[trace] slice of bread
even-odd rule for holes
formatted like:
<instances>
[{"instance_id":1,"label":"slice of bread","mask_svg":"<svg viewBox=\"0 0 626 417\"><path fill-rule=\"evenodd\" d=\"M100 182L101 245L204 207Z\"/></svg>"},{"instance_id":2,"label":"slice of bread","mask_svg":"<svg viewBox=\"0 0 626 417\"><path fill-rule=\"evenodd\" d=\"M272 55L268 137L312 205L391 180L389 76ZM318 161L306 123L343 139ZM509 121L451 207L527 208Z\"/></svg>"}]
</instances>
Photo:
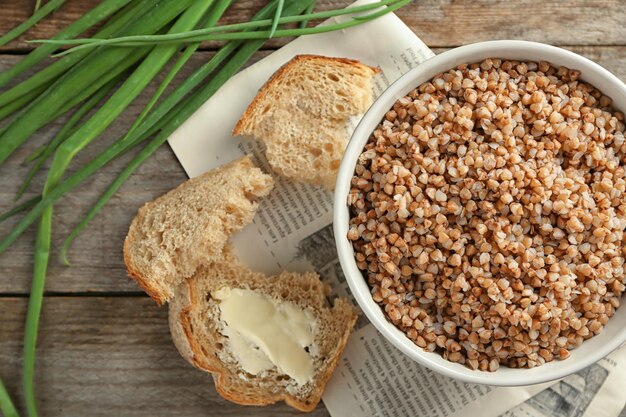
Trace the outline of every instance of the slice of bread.
<instances>
[{"instance_id":1,"label":"slice of bread","mask_svg":"<svg viewBox=\"0 0 626 417\"><path fill-rule=\"evenodd\" d=\"M249 158L245 157L190 180L141 208L132 223L124 245L124 256L129 273L158 304L169 302L169 323L174 343L184 358L199 369L212 373L217 391L226 399L240 404L263 405L282 401L302 411L310 411L319 403L326 384L335 368L357 318L355 311L348 300L337 298L331 306L327 299L329 289L314 272L300 274L284 272L276 277L254 272L241 264L228 247L227 241L230 235L252 221L258 206L257 199L266 195L272 187L272 179L256 168ZM221 317L220 301L213 298L213 293L224 288L249 290L269 298L283 306L287 303L295 304L312 323L308 328L311 344L306 347L312 361L313 377L299 381L281 372L270 361L265 369L253 375L245 371L233 349L233 343Z\"/></svg>"},{"instance_id":2,"label":"slice of bread","mask_svg":"<svg viewBox=\"0 0 626 417\"><path fill-rule=\"evenodd\" d=\"M199 267L222 258L222 251L230 235L252 221L258 206L257 199L267 195L273 186L273 180L254 165L250 158L245 157L191 179L141 208L131 225L124 244L124 259L130 275L159 305L170 300L176 287L187 278L191 277Z\"/></svg>"},{"instance_id":3,"label":"slice of bread","mask_svg":"<svg viewBox=\"0 0 626 417\"><path fill-rule=\"evenodd\" d=\"M333 189L340 162L349 138L347 129L350 117L363 114L369 107L373 99L372 77L381 71L353 60L310 55L299 55L280 68L261 89L233 130L233 134L250 136L265 143L267 159L274 170L280 174L298 181L324 185L329 190Z\"/></svg>"},{"instance_id":4,"label":"slice of bread","mask_svg":"<svg viewBox=\"0 0 626 417\"><path fill-rule=\"evenodd\" d=\"M326 299L326 287L315 273L298 274L285 272L276 276L269 276L251 271L243 265L227 250L224 254L224 259L199 268L195 275L181 284L169 306L169 320L172 336L176 346L185 359L198 368L212 373L217 391L226 399L243 405L265 405L282 401L302 411L312 411L320 400L326 384L333 372L347 341L357 316L349 301L337 298L331 306ZM221 333L224 323L220 318L219 302L210 294L225 287L247 289L266 295L276 300L292 302L303 309L310 309L316 321L313 344L309 351L313 359L315 372L314 377L307 383L298 386L295 380L273 368L256 375L247 374L239 365L230 348L229 339Z\"/></svg>"}]
</instances>

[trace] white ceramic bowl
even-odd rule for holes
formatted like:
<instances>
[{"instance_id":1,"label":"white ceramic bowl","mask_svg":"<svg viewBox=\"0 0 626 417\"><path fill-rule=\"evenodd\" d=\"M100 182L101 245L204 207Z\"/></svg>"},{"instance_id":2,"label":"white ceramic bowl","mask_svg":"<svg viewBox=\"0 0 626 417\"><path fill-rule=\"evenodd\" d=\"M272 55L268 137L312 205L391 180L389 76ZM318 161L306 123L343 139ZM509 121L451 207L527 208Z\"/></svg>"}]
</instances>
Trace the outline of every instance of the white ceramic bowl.
<instances>
[{"instance_id":1,"label":"white ceramic bowl","mask_svg":"<svg viewBox=\"0 0 626 417\"><path fill-rule=\"evenodd\" d=\"M467 382L503 386L515 386L535 384L555 380L576 372L601 359L626 342L626 306L620 307L600 334L586 341L579 347L573 350L570 357L563 361L556 360L532 369L517 369L502 367L494 372L473 371L460 364L450 362L442 358L440 354L427 352L417 346L402 332L386 319L381 309L372 299L368 285L361 272L357 267L352 246L347 237L349 222L349 213L346 201L357 160L370 135L396 100L439 73L464 63L475 63L487 58L497 58L534 61L541 60L581 71L581 78L594 86L613 99L615 108L626 112L626 85L615 76L597 64L572 52L540 43L502 40L478 43L456 48L433 57L410 71L390 86L375 102L363 118L354 133L343 158L336 183L334 215L334 231L340 262L353 295L368 318L382 335L405 354L419 363L441 374Z\"/></svg>"}]
</instances>

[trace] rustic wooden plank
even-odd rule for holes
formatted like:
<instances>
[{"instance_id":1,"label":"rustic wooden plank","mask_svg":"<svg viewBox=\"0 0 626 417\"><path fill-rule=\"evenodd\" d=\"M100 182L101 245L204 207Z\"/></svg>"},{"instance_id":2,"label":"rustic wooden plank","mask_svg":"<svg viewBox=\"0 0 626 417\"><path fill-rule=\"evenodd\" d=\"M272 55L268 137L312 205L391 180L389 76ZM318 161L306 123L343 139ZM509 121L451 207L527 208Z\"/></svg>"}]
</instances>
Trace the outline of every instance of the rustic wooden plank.
<instances>
[{"instance_id":1,"label":"rustic wooden plank","mask_svg":"<svg viewBox=\"0 0 626 417\"><path fill-rule=\"evenodd\" d=\"M77 240L71 255L74 266L70 268L63 266L57 255L62 238L89 207L123 167L120 163L105 167L99 174L59 203L55 211L54 247L47 286L48 291L59 292L136 292L139 288L127 278L122 259L122 243L131 219L142 204L174 187L187 177L168 146L164 146L134 175L86 230ZM6 253L0 256L0 293L23 294L29 290L31 268L34 246L34 230L32 229ZM36 144L48 138L59 126L55 125L50 129L39 134L35 140L14 155L0 170L0 213L12 205L12 198L28 168L21 164L22 160ZM600 63L626 81L626 47L575 47L571 49ZM145 103L144 97L122 116L121 124L117 124L104 135L105 139L87 148L78 158L78 162L90 159L100 151L107 140L119 136ZM202 53L195 56L191 67L196 66L207 59L209 53ZM5 234L12 222L0 224L0 236ZM4 55L0 60L0 65L18 58ZM39 178L32 189L40 189L44 178ZM255 59L265 56L268 52L258 53Z\"/></svg>"},{"instance_id":2,"label":"rustic wooden plank","mask_svg":"<svg viewBox=\"0 0 626 417\"><path fill-rule=\"evenodd\" d=\"M562 45L624 45L626 41L626 27L623 22L626 11L626 2L619 0L570 0L566 5L560 0L546 0L538 3L534 0L509 1L505 0L416 0L396 13L429 45L435 47L453 46L487 40L500 39L524 39ZM0 50L24 51L33 47L26 40L48 37L96 4L97 0L69 0L65 6L15 42ZM33 1L4 0L0 17L0 33L4 33L31 14ZM221 23L231 23L246 20L266 2L262 0L245 0L236 2ZM351 0L319 0L318 10L340 7L349 4ZM273 48L284 44L287 40L272 40L267 46Z\"/></svg>"},{"instance_id":3,"label":"rustic wooden plank","mask_svg":"<svg viewBox=\"0 0 626 417\"><path fill-rule=\"evenodd\" d=\"M179 356L171 341L167 324L167 308L159 308L149 299L142 297L119 297L111 298L89 297L50 297L45 299L38 345L36 383L40 415L49 417L116 416L294 416L300 413L282 404L259 408L239 406L223 399L214 391L211 375L194 369ZM0 374L17 401L21 404L20 365L23 324L27 303L25 299L3 298L0 302ZM317 417L328 416L327 412L322 405L309 415Z\"/></svg>"}]
</instances>

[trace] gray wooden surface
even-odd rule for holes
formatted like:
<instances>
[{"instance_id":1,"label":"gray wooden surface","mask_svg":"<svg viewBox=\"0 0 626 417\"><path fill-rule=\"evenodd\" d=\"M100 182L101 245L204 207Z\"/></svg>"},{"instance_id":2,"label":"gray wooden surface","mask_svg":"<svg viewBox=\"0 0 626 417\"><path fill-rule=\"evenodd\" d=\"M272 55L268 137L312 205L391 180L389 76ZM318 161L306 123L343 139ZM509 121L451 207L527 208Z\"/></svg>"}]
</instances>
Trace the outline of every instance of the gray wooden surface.
<instances>
[{"instance_id":1,"label":"gray wooden surface","mask_svg":"<svg viewBox=\"0 0 626 417\"><path fill-rule=\"evenodd\" d=\"M42 416L197 416L248 415L284 416L298 413L282 405L259 408L237 406L224 401L215 393L210 376L194 370L179 357L169 339L165 309L156 307L126 276L122 260L122 241L130 221L140 205L185 180L185 174L169 148L165 145L132 177L77 241L71 254L74 267L62 267L54 249L49 270L38 351L37 390ZM436 52L471 42L496 39L527 39L560 45L595 60L626 81L626 0L571 1L497 0L417 0L397 14ZM20 400L20 366L22 331L31 276L35 232L30 231L0 258L0 373L11 392ZM124 161L117 161L60 202L55 209L55 246L121 169ZM95 1L70 0L64 7L26 36L0 49L0 69L14 63L31 46L23 40L47 37L93 5ZM0 168L0 214L12 205L13 196L28 169L20 163L30 150L50 137L60 126L52 124ZM124 113L123 119L78 157L78 162L89 160L111 140L121 134L145 104L145 96ZM32 2L20 0L0 0L0 35L31 13ZM265 2L259 0L238 1L225 22L234 22L248 17ZM209 45L193 59L192 68L206 61L214 45ZM350 1L319 0L320 8L337 7ZM285 41L274 41L256 59L263 57ZM11 221L0 225L0 235L4 235L11 225ZM321 404L312 415L326 416L326 411ZM31 189L39 190L43 181L39 177Z\"/></svg>"}]
</instances>

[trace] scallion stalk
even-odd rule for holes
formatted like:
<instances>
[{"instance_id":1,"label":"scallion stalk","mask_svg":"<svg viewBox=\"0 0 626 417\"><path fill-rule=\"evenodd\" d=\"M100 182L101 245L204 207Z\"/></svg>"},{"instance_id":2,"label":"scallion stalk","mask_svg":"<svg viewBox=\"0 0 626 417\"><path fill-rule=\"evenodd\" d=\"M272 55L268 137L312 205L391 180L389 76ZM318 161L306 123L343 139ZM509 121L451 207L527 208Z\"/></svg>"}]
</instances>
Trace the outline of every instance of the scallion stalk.
<instances>
[{"instance_id":1,"label":"scallion stalk","mask_svg":"<svg viewBox=\"0 0 626 417\"><path fill-rule=\"evenodd\" d=\"M91 97L69 118L65 124L53 138L49 143L40 148L41 152L35 151L25 159L26 163L36 159L34 164L29 171L24 181L18 190L15 199L19 200L23 194L28 188L33 179L60 144L73 134L76 130L75 127L78 122L98 104L110 93L113 88L119 81L119 76L106 84L95 94Z\"/></svg>"},{"instance_id":2,"label":"scallion stalk","mask_svg":"<svg viewBox=\"0 0 626 417\"><path fill-rule=\"evenodd\" d=\"M34 377L36 343L40 316L42 305L44 288L50 250L50 240L49 236L52 226L52 210L49 208L45 210L40 219L35 246L35 252L33 272L33 277L29 299L25 328L23 352L22 383L27 413L28 417L37 417L37 411L33 381Z\"/></svg>"},{"instance_id":3,"label":"scallion stalk","mask_svg":"<svg viewBox=\"0 0 626 417\"><path fill-rule=\"evenodd\" d=\"M133 124L124 136L128 137L134 132L145 119L156 103L181 69L193 55L200 45L200 43L194 43L187 46L183 52L178 58L166 75L145 107L140 115L136 119ZM220 18L231 4L233 0L216 0L217 2L214 7L210 12L205 20L204 25L210 26L215 25Z\"/></svg>"},{"instance_id":4,"label":"scallion stalk","mask_svg":"<svg viewBox=\"0 0 626 417\"><path fill-rule=\"evenodd\" d=\"M0 37L0 46L4 46L27 31L41 20L64 4L66 0L51 0L42 7L42 8L38 10L28 19Z\"/></svg>"},{"instance_id":5,"label":"scallion stalk","mask_svg":"<svg viewBox=\"0 0 626 417\"><path fill-rule=\"evenodd\" d=\"M316 1L314 1L307 9L306 11L305 9L304 15L308 15L312 14L316 5ZM306 28L308 24L309 20L310 19L305 19L300 22L299 25L300 28Z\"/></svg>"},{"instance_id":6,"label":"scallion stalk","mask_svg":"<svg viewBox=\"0 0 626 417\"><path fill-rule=\"evenodd\" d=\"M18 111L26 106L38 97L42 92L46 90L47 86L44 85L33 89L22 95L18 98L4 106L0 107L0 120L3 120L8 117L16 114Z\"/></svg>"},{"instance_id":7,"label":"scallion stalk","mask_svg":"<svg viewBox=\"0 0 626 417\"><path fill-rule=\"evenodd\" d=\"M57 40L73 38L116 12L132 0L103 0L102 2L57 34L52 38ZM0 74L0 87L5 85L12 79L30 68L50 55L57 47L54 45L42 45L33 51L11 68L1 73Z\"/></svg>"},{"instance_id":8,"label":"scallion stalk","mask_svg":"<svg viewBox=\"0 0 626 417\"><path fill-rule=\"evenodd\" d=\"M19 417L17 410L6 389L1 379L0 380L0 409L4 417Z\"/></svg>"},{"instance_id":9,"label":"scallion stalk","mask_svg":"<svg viewBox=\"0 0 626 417\"><path fill-rule=\"evenodd\" d=\"M284 0L278 0L277 6L274 18L271 25L270 34L269 38L272 38L278 26L280 18L281 18L283 9L284 7Z\"/></svg>"},{"instance_id":10,"label":"scallion stalk","mask_svg":"<svg viewBox=\"0 0 626 417\"><path fill-rule=\"evenodd\" d=\"M28 164L35 160L39 159L44 154L48 157L61 141L65 139L72 131L77 123L103 99L106 95L110 93L113 88L120 80L122 76L118 76L106 84L92 96L87 99L76 112L73 113L61 129L49 143L43 145L31 153L24 159L24 163ZM58 138L63 137L63 139Z\"/></svg>"},{"instance_id":11,"label":"scallion stalk","mask_svg":"<svg viewBox=\"0 0 626 417\"><path fill-rule=\"evenodd\" d=\"M4 213L0 214L0 223L15 215L36 205L41 200L41 196L39 195L16 206L8 211Z\"/></svg>"},{"instance_id":12,"label":"scallion stalk","mask_svg":"<svg viewBox=\"0 0 626 417\"><path fill-rule=\"evenodd\" d=\"M260 20L206 28L174 34L125 36L106 39L88 38L74 39L65 41L51 40L34 40L30 42L64 45L79 45L60 54L70 54L81 49L107 45L126 46L136 46L142 44L156 44L168 42L185 42L209 40L227 40L220 37L229 36L234 36L241 40L249 39L252 33L255 39L267 39L270 31L263 31L261 37L258 32L233 33L229 34L221 32L232 32L271 26L275 19L265 19ZM366 12L378 9L385 6L395 6L399 3L406 5L410 0L381 0L365 5L299 15L295 16L284 16L278 19L278 24L298 23L307 20L315 20ZM321 33L322 27L309 28L305 34ZM301 33L301 29L285 30L291 33ZM370 15L361 16L367 19ZM220 38L212 38L219 35ZM390 11L381 10L385 13Z\"/></svg>"},{"instance_id":13,"label":"scallion stalk","mask_svg":"<svg viewBox=\"0 0 626 417\"><path fill-rule=\"evenodd\" d=\"M67 71L93 51L91 50L81 52L64 57L54 62L35 74L11 88L1 93L0 94L0 107L13 102L33 90L43 85L49 85ZM103 28L94 35L99 38L107 38L111 36L120 36L126 34L126 29L142 16L153 2L153 0L140 0L132 3L123 8L105 24ZM21 62L16 65L23 65ZM52 50L47 53L54 52Z\"/></svg>"},{"instance_id":14,"label":"scallion stalk","mask_svg":"<svg viewBox=\"0 0 626 417\"><path fill-rule=\"evenodd\" d=\"M145 47L128 51L118 48L104 49L97 54L91 54L77 64L34 101L23 115L12 122L9 128L0 137L0 165L14 151L35 132L49 121L56 112L57 108L88 93L92 94L109 81L150 51L151 47ZM138 20L134 26L129 29L129 33L153 33L166 25L188 7L192 0L163 0L158 7L152 7L144 17ZM176 50L177 46L160 46L166 50ZM144 85L142 81L134 78L135 85Z\"/></svg>"}]
</instances>

